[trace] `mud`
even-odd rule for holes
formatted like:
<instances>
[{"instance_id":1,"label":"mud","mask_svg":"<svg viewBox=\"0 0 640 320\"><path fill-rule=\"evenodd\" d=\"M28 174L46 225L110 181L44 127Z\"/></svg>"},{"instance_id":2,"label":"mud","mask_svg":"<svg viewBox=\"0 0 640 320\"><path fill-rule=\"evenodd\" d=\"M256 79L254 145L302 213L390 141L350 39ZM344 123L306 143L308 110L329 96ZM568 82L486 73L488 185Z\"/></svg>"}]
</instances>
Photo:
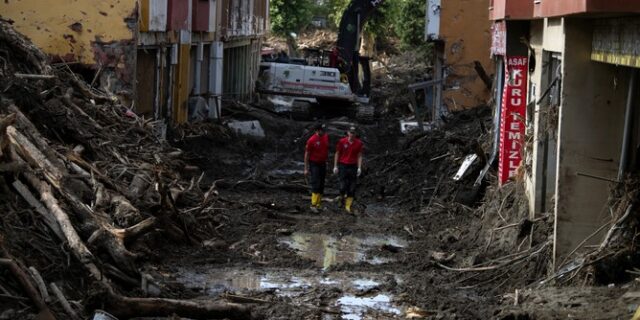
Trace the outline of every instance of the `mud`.
<instances>
[{"instance_id":1,"label":"mud","mask_svg":"<svg viewBox=\"0 0 640 320\"><path fill-rule=\"evenodd\" d=\"M491 112L484 107L450 115L441 129L402 136L392 112L372 124L357 125L365 146L364 170L356 197L355 214L348 214L339 206L336 176L329 175L322 212L310 212L307 180L302 173L303 142L310 136L311 123L292 121L248 105L233 103L225 106L224 119L257 119L264 123L266 139L241 136L219 123L207 123L175 128L166 134L170 146L152 149L156 144L147 130L132 125L130 135L144 141L146 147L134 152L122 146L119 151L135 163L149 164L163 157L168 165L154 169L165 173L158 181L186 191L175 197L173 219L190 241L174 238L160 226L126 247L136 254L136 278L109 275L117 290L129 296L214 300L249 305L259 319L388 319L411 318L446 319L628 319L640 302L636 281L615 281L599 287L582 286L590 276L578 273L565 275L574 279L572 287L553 287L550 267L552 218L529 219L521 180L497 187L493 171L480 188L470 188L490 147ZM0 177L2 220L0 230L6 239L6 246L23 264L36 267L48 282L57 282L85 319L104 303L101 295L63 243L58 242L31 207L8 188L19 172L5 171ZM42 87L10 86L2 96L25 106L41 106L29 114L56 149L66 152L83 140L98 139L89 125L62 114L47 122L44 116L55 114L56 105L45 108L35 92L43 92ZM0 273L0 319L34 319L38 311L31 305L12 275L3 269ZM98 163L107 176L128 186L135 175L119 176L108 164L123 161L96 147L86 159ZM324 119L333 144L351 124L348 119ZM451 179L466 155L476 153L480 158L458 182ZM149 198L140 200L143 214L159 212L159 197L150 187ZM107 252L91 246L101 269L113 268ZM99 121L119 107L104 105L99 111L86 104ZM51 303L53 311L64 319L66 314L57 301ZM126 137L116 134L110 144L123 145ZM4 78L18 71L32 72L23 68L1 71ZM119 116L115 124L126 127ZM91 234L82 236L88 243ZM80 103L88 99L78 96Z\"/></svg>"}]
</instances>

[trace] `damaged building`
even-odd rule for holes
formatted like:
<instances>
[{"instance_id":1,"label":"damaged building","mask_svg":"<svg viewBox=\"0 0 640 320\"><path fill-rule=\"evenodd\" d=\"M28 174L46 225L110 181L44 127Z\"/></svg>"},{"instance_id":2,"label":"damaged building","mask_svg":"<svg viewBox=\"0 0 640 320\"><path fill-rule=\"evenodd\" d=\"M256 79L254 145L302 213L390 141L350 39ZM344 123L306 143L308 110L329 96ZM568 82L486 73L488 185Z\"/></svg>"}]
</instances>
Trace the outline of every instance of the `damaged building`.
<instances>
[{"instance_id":1,"label":"damaged building","mask_svg":"<svg viewBox=\"0 0 640 320\"><path fill-rule=\"evenodd\" d=\"M526 183L531 219L550 214L554 219L554 267L559 268L573 254L585 248L602 242L613 215L609 201L611 190L623 183L630 173L637 172L639 167L640 117L638 110L638 69L640 62L640 5L637 1L565 0L492 0L489 8L490 18L493 22L491 51L496 63L495 122L501 125L496 140L500 144L499 178L502 183L515 178Z\"/></svg>"},{"instance_id":2,"label":"damaged building","mask_svg":"<svg viewBox=\"0 0 640 320\"><path fill-rule=\"evenodd\" d=\"M434 96L437 104L444 104L448 110L454 111L486 104L491 95L492 76L494 68L492 60L487 53L490 45L490 31L491 25L485 18L485 10L489 4L489 0L475 1L468 0L458 1L426 0L426 11L425 38L434 44L434 83L436 87ZM469 30L476 31L471 34Z\"/></svg>"},{"instance_id":3,"label":"damaged building","mask_svg":"<svg viewBox=\"0 0 640 320\"><path fill-rule=\"evenodd\" d=\"M136 112L163 123L184 123L190 119L215 118L220 115L223 99L247 100L251 97L259 63L262 37L268 28L268 0L196 0L188 1L166 0L151 0L110 2L89 0L77 1L50 1L45 11L41 3L20 1L7 1L0 3L1 18L11 21L17 30L28 37L57 63L66 65L85 76L86 81L108 93Z\"/></svg>"}]
</instances>

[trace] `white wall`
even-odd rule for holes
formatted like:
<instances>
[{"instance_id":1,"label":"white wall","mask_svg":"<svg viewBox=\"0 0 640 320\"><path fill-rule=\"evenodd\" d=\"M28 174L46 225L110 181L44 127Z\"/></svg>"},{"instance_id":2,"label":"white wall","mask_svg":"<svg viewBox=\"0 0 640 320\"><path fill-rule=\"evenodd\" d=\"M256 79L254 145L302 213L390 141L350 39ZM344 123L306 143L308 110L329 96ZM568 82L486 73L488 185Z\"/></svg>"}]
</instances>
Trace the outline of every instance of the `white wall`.
<instances>
[{"instance_id":1,"label":"white wall","mask_svg":"<svg viewBox=\"0 0 640 320\"><path fill-rule=\"evenodd\" d=\"M590 61L592 38L592 20L584 19L564 19L564 25L566 40L563 58L563 79L562 92L563 102L560 109L558 140L558 154L555 229L554 264L557 269L566 256L609 219L607 200L610 182L583 176L580 174L588 174L615 180L617 173L622 135L624 110L627 88L627 74L616 66ZM600 233L584 244L588 245L600 243L604 232ZM549 41L550 46L556 42Z\"/></svg>"}]
</instances>

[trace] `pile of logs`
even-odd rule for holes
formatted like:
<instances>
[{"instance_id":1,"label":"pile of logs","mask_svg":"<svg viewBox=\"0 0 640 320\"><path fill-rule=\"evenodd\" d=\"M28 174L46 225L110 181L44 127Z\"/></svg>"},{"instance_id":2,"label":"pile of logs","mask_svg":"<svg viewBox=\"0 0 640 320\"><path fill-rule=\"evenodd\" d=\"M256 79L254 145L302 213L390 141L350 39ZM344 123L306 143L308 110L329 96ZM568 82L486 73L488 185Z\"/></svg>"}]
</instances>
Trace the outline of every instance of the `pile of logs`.
<instances>
[{"instance_id":1,"label":"pile of logs","mask_svg":"<svg viewBox=\"0 0 640 320\"><path fill-rule=\"evenodd\" d=\"M192 301L157 298L139 298L122 296L119 285L140 285L139 259L145 254L142 238L151 234L160 234L176 242L199 243L205 237L209 237L216 226L212 208L217 194L214 186L201 186L201 180L181 158L183 152L159 140L154 133L158 123L139 117L119 103L117 99L93 88L72 72L67 64L49 65L43 53L15 31L5 22L0 20L0 188L2 219L0 230L0 288L2 295L16 300L24 306L27 296L41 319L79 318L92 312L92 307L99 307L118 317L178 315L193 318L251 318L251 309L246 306L220 301ZM91 297L68 292L83 303L69 302L58 285L40 274L24 256L17 245L21 238L37 238L42 235L21 234L8 220L8 212L22 210L34 213L35 220L48 226L44 232L59 244L57 249L69 253L69 259L84 271L79 276L92 290ZM89 301L99 301L98 305L89 306Z\"/></svg>"}]
</instances>

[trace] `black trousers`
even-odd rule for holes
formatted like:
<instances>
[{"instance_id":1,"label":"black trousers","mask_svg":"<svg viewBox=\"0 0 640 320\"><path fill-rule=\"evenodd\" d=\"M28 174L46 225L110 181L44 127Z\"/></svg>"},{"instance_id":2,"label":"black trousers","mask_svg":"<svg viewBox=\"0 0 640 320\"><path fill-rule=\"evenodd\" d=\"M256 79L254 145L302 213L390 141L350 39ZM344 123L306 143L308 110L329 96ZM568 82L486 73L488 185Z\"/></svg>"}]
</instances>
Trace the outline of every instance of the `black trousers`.
<instances>
[{"instance_id":1,"label":"black trousers","mask_svg":"<svg viewBox=\"0 0 640 320\"><path fill-rule=\"evenodd\" d=\"M310 161L309 164L310 178L311 192L323 194L324 190L326 174L326 166L327 168L326 162L316 162Z\"/></svg>"},{"instance_id":2,"label":"black trousers","mask_svg":"<svg viewBox=\"0 0 640 320\"><path fill-rule=\"evenodd\" d=\"M341 195L349 197L354 197L355 195L357 180L357 164L345 164L339 163L340 192Z\"/></svg>"}]
</instances>

